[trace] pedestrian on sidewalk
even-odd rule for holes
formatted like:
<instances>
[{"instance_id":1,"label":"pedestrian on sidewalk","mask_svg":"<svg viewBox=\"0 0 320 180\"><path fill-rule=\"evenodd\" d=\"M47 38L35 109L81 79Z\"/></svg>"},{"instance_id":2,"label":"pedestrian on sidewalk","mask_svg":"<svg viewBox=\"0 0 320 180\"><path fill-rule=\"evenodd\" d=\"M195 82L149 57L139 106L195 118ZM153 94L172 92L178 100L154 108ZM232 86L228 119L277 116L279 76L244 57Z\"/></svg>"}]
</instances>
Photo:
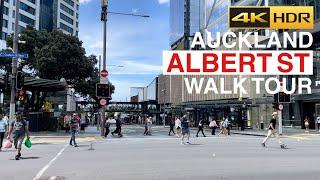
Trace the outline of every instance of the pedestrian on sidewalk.
<instances>
[{"instance_id":1,"label":"pedestrian on sidewalk","mask_svg":"<svg viewBox=\"0 0 320 180\"><path fill-rule=\"evenodd\" d=\"M227 135L230 135L231 125L230 120L229 122L228 116L225 116L224 125Z\"/></svg>"},{"instance_id":2,"label":"pedestrian on sidewalk","mask_svg":"<svg viewBox=\"0 0 320 180\"><path fill-rule=\"evenodd\" d=\"M211 123L210 121L209 127L212 129L212 135L215 135L215 131L218 126L213 116Z\"/></svg>"},{"instance_id":3,"label":"pedestrian on sidewalk","mask_svg":"<svg viewBox=\"0 0 320 180\"><path fill-rule=\"evenodd\" d=\"M203 135L203 137L206 137L204 133L203 126L204 128L204 120L200 120L199 124L198 125L198 130L196 136L197 138L200 131L201 131Z\"/></svg>"},{"instance_id":4,"label":"pedestrian on sidewalk","mask_svg":"<svg viewBox=\"0 0 320 180\"><path fill-rule=\"evenodd\" d=\"M175 136L174 128L175 126L175 121L172 117L169 123L170 127L170 129L168 135L171 136L171 133L172 131Z\"/></svg>"},{"instance_id":5,"label":"pedestrian on sidewalk","mask_svg":"<svg viewBox=\"0 0 320 180\"><path fill-rule=\"evenodd\" d=\"M120 114L117 114L116 119L116 128L112 133L113 136L115 133L118 134L119 137L122 137L123 136L121 132L121 127L122 123L120 118Z\"/></svg>"},{"instance_id":6,"label":"pedestrian on sidewalk","mask_svg":"<svg viewBox=\"0 0 320 180\"><path fill-rule=\"evenodd\" d=\"M65 133L69 133L70 129L69 124L72 117L71 116L68 112L64 117L64 123Z\"/></svg>"},{"instance_id":7,"label":"pedestrian on sidewalk","mask_svg":"<svg viewBox=\"0 0 320 180\"><path fill-rule=\"evenodd\" d=\"M318 130L320 133L320 116L317 116L317 124Z\"/></svg>"},{"instance_id":8,"label":"pedestrian on sidewalk","mask_svg":"<svg viewBox=\"0 0 320 180\"><path fill-rule=\"evenodd\" d=\"M276 130L276 120L277 112L273 112L272 115L272 117L269 124L268 128L268 132L267 136L263 141L262 143L261 143L263 147L266 147L266 144L265 144L269 138L273 135L277 138L279 144L282 149L286 148L286 147L281 141L279 135Z\"/></svg>"},{"instance_id":9,"label":"pedestrian on sidewalk","mask_svg":"<svg viewBox=\"0 0 320 180\"><path fill-rule=\"evenodd\" d=\"M175 122L176 134L179 139L181 136L181 121L179 116L176 116Z\"/></svg>"},{"instance_id":10,"label":"pedestrian on sidewalk","mask_svg":"<svg viewBox=\"0 0 320 180\"><path fill-rule=\"evenodd\" d=\"M27 134L27 138L30 138L30 134L29 130L28 123L27 121L23 119L23 115L21 112L17 112L16 117L11 123L9 128L9 132L7 138L8 139L10 139L11 134L13 134L14 146L17 151L17 153L15 157L16 160L19 160L21 156L21 151L22 145Z\"/></svg>"},{"instance_id":11,"label":"pedestrian on sidewalk","mask_svg":"<svg viewBox=\"0 0 320 180\"><path fill-rule=\"evenodd\" d=\"M148 125L147 121L148 123L148 118L145 118L144 126L145 128L144 135L148 135Z\"/></svg>"},{"instance_id":12,"label":"pedestrian on sidewalk","mask_svg":"<svg viewBox=\"0 0 320 180\"><path fill-rule=\"evenodd\" d=\"M181 144L185 145L186 144L192 144L189 141L190 136L189 121L190 120L188 120L186 115L185 114L182 118L181 124L182 134ZM183 140L187 139L187 141L186 142Z\"/></svg>"},{"instance_id":13,"label":"pedestrian on sidewalk","mask_svg":"<svg viewBox=\"0 0 320 180\"><path fill-rule=\"evenodd\" d=\"M305 132L308 133L309 133L309 123L310 125L309 119L306 115L304 121L305 128Z\"/></svg>"},{"instance_id":14,"label":"pedestrian on sidewalk","mask_svg":"<svg viewBox=\"0 0 320 180\"><path fill-rule=\"evenodd\" d=\"M69 144L72 146L73 145L75 146L73 147L78 147L76 141L76 134L79 130L79 122L78 120L77 113L74 113L69 123L69 125L71 132L71 136Z\"/></svg>"},{"instance_id":15,"label":"pedestrian on sidewalk","mask_svg":"<svg viewBox=\"0 0 320 180\"><path fill-rule=\"evenodd\" d=\"M150 135L151 137L152 133L152 124L153 120L152 116L148 116L150 117L147 119L147 124L148 130L147 135Z\"/></svg>"},{"instance_id":16,"label":"pedestrian on sidewalk","mask_svg":"<svg viewBox=\"0 0 320 180\"><path fill-rule=\"evenodd\" d=\"M110 125L109 118L105 123L105 137L106 139L110 131Z\"/></svg>"},{"instance_id":17,"label":"pedestrian on sidewalk","mask_svg":"<svg viewBox=\"0 0 320 180\"><path fill-rule=\"evenodd\" d=\"M4 118L2 114L0 114L0 151L1 151L3 143L3 140L5 136L5 132L6 134L8 130L8 124L6 120Z\"/></svg>"}]
</instances>

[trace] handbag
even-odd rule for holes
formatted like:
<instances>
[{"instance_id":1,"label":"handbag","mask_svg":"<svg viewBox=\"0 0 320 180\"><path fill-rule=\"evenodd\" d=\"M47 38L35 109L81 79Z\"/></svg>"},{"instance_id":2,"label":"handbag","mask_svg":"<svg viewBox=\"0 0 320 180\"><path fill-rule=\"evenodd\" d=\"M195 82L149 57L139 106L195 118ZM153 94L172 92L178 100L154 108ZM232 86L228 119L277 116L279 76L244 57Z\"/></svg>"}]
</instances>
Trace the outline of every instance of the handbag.
<instances>
[{"instance_id":1,"label":"handbag","mask_svg":"<svg viewBox=\"0 0 320 180\"><path fill-rule=\"evenodd\" d=\"M25 140L25 143L24 143L27 148L31 148L32 144L32 143L29 137Z\"/></svg>"},{"instance_id":2,"label":"handbag","mask_svg":"<svg viewBox=\"0 0 320 180\"><path fill-rule=\"evenodd\" d=\"M6 140L3 145L5 149L6 148L7 149L12 148L12 141L10 140Z\"/></svg>"}]
</instances>

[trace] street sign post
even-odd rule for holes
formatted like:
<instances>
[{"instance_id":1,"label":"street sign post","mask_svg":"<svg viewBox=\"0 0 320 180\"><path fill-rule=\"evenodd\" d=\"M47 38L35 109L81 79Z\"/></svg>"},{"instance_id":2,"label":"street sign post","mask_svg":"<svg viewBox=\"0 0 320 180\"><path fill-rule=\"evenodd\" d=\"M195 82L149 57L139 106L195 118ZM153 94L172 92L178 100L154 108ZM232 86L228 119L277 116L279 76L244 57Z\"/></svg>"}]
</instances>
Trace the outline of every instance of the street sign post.
<instances>
[{"instance_id":1,"label":"street sign post","mask_svg":"<svg viewBox=\"0 0 320 180\"><path fill-rule=\"evenodd\" d=\"M100 99L100 104L101 106L105 106L107 103L106 99Z\"/></svg>"},{"instance_id":2,"label":"street sign post","mask_svg":"<svg viewBox=\"0 0 320 180\"><path fill-rule=\"evenodd\" d=\"M102 78L103 76L105 79L108 75L108 71L106 70L101 70L100 74Z\"/></svg>"},{"instance_id":3,"label":"street sign post","mask_svg":"<svg viewBox=\"0 0 320 180\"><path fill-rule=\"evenodd\" d=\"M29 55L24 53L19 53L5 52L0 52L0 57L7 58L13 58L28 59L29 57Z\"/></svg>"}]
</instances>

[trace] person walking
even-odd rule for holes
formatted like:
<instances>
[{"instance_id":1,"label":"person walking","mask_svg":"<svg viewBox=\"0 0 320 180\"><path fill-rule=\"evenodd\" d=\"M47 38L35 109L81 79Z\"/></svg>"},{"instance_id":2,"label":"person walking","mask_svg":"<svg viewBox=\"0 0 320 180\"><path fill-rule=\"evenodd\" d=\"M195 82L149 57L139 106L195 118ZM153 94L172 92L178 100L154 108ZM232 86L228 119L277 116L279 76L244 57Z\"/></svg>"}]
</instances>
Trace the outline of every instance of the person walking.
<instances>
[{"instance_id":1,"label":"person walking","mask_svg":"<svg viewBox=\"0 0 320 180\"><path fill-rule=\"evenodd\" d=\"M282 143L280 139L279 135L276 130L276 120L277 112L273 112L272 115L272 117L269 124L268 128L268 132L267 137L263 140L261 144L263 146L261 147L266 147L266 143L271 136L274 135L277 139L279 144L282 149L286 148L285 144Z\"/></svg>"},{"instance_id":2,"label":"person walking","mask_svg":"<svg viewBox=\"0 0 320 180\"><path fill-rule=\"evenodd\" d=\"M64 117L64 123L65 133L69 133L70 129L69 125L71 118L70 114L66 114Z\"/></svg>"},{"instance_id":3,"label":"person walking","mask_svg":"<svg viewBox=\"0 0 320 180\"><path fill-rule=\"evenodd\" d=\"M227 116L225 116L224 125L226 135L230 135L231 124Z\"/></svg>"},{"instance_id":4,"label":"person walking","mask_svg":"<svg viewBox=\"0 0 320 180\"><path fill-rule=\"evenodd\" d=\"M199 133L201 131L203 135L203 137L206 137L203 130L204 124L204 120L200 120L199 124L198 125L198 130L196 136L197 138Z\"/></svg>"},{"instance_id":5,"label":"person walking","mask_svg":"<svg viewBox=\"0 0 320 180\"><path fill-rule=\"evenodd\" d=\"M71 136L69 144L72 146L73 145L75 146L73 147L78 147L77 143L76 142L76 134L79 130L79 123L78 118L76 113L74 113L70 121L69 120L69 125L71 132Z\"/></svg>"},{"instance_id":6,"label":"person walking","mask_svg":"<svg viewBox=\"0 0 320 180\"><path fill-rule=\"evenodd\" d=\"M179 139L181 136L181 121L179 116L176 116L175 122L176 134Z\"/></svg>"},{"instance_id":7,"label":"person walking","mask_svg":"<svg viewBox=\"0 0 320 180\"><path fill-rule=\"evenodd\" d=\"M214 118L213 117L211 122L210 122L209 126L212 130L212 135L215 135L215 131L218 126Z\"/></svg>"},{"instance_id":8,"label":"person walking","mask_svg":"<svg viewBox=\"0 0 320 180\"><path fill-rule=\"evenodd\" d=\"M119 113L116 117L116 128L112 133L113 136L116 132L120 138L121 137L123 136L121 132L121 127L122 123L120 118L120 114Z\"/></svg>"},{"instance_id":9,"label":"person walking","mask_svg":"<svg viewBox=\"0 0 320 180\"><path fill-rule=\"evenodd\" d=\"M317 116L317 120L316 118L317 122L318 131L320 132L320 116Z\"/></svg>"},{"instance_id":10,"label":"person walking","mask_svg":"<svg viewBox=\"0 0 320 180\"><path fill-rule=\"evenodd\" d=\"M168 135L171 136L171 133L172 131L175 136L174 128L175 126L175 121L172 117L169 123L170 123L169 126L170 124L170 129Z\"/></svg>"},{"instance_id":11,"label":"person walking","mask_svg":"<svg viewBox=\"0 0 320 180\"><path fill-rule=\"evenodd\" d=\"M306 115L304 121L305 128L305 132L308 133L309 133L309 126L310 124L309 119Z\"/></svg>"},{"instance_id":12,"label":"person walking","mask_svg":"<svg viewBox=\"0 0 320 180\"><path fill-rule=\"evenodd\" d=\"M181 143L182 145L191 144L189 141L190 136L189 121L186 116L185 114L182 118L181 124L182 134ZM187 141L186 142L183 140L187 139Z\"/></svg>"},{"instance_id":13,"label":"person walking","mask_svg":"<svg viewBox=\"0 0 320 180\"><path fill-rule=\"evenodd\" d=\"M8 130L8 124L6 120L4 118L2 114L0 114L0 151L1 153L3 142L3 140L5 136L5 134Z\"/></svg>"},{"instance_id":14,"label":"person walking","mask_svg":"<svg viewBox=\"0 0 320 180\"><path fill-rule=\"evenodd\" d=\"M106 139L110 131L110 125L109 118L105 123L105 137Z\"/></svg>"},{"instance_id":15,"label":"person walking","mask_svg":"<svg viewBox=\"0 0 320 180\"><path fill-rule=\"evenodd\" d=\"M147 126L148 130L147 135L151 135L150 136L152 135L151 131L152 129L152 125L153 119L150 115L149 118L147 120Z\"/></svg>"},{"instance_id":16,"label":"person walking","mask_svg":"<svg viewBox=\"0 0 320 180\"><path fill-rule=\"evenodd\" d=\"M19 160L21 156L21 151L22 145L27 134L27 138L30 138L30 134L29 130L28 123L27 121L23 119L23 115L20 111L16 114L16 118L12 121L10 125L8 134L7 139L10 139L11 134L13 134L13 140L15 149L16 147L17 153L15 157L16 160Z\"/></svg>"},{"instance_id":17,"label":"person walking","mask_svg":"<svg viewBox=\"0 0 320 180\"><path fill-rule=\"evenodd\" d=\"M148 123L148 118L146 118L144 124L145 129L144 134L144 135L148 135L148 125L147 121Z\"/></svg>"}]
</instances>

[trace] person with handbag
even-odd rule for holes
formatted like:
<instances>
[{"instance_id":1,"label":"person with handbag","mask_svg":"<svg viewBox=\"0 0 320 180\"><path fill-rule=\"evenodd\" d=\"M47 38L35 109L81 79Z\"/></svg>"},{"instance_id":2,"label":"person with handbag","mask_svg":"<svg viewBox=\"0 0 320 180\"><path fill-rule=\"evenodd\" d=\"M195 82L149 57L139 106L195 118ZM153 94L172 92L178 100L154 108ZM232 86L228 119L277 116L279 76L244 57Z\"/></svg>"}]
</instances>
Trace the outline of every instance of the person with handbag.
<instances>
[{"instance_id":1,"label":"person with handbag","mask_svg":"<svg viewBox=\"0 0 320 180\"><path fill-rule=\"evenodd\" d=\"M0 150L1 152L4 137L6 132L7 132L7 125L8 127L7 121L5 121L2 114L0 114Z\"/></svg>"},{"instance_id":2,"label":"person with handbag","mask_svg":"<svg viewBox=\"0 0 320 180\"><path fill-rule=\"evenodd\" d=\"M21 149L26 135L28 140L30 137L29 127L28 122L24 119L23 118L23 114L20 112L19 111L16 115L16 119L12 121L9 128L9 132L7 138L8 139L10 139L11 134L13 134L13 138L14 146L17 150L17 153L15 157L16 160L19 160L21 156Z\"/></svg>"}]
</instances>

